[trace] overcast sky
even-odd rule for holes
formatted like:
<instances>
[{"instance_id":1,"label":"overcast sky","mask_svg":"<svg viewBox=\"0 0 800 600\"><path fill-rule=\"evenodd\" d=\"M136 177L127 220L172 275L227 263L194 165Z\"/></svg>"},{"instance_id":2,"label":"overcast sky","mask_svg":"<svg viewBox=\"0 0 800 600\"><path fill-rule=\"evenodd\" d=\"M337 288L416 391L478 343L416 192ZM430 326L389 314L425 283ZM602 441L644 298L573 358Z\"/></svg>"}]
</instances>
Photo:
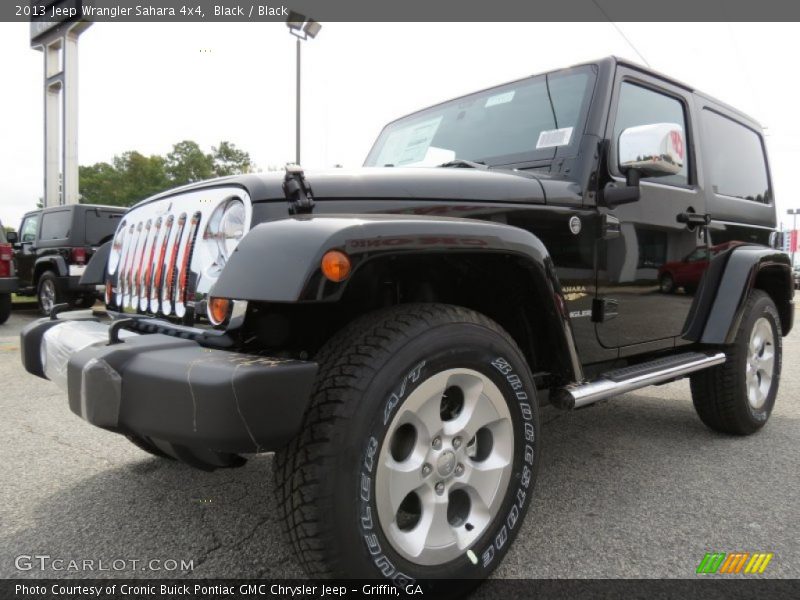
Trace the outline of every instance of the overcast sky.
<instances>
[{"instance_id":1,"label":"overcast sky","mask_svg":"<svg viewBox=\"0 0 800 600\"><path fill-rule=\"evenodd\" d=\"M362 24L326 23L317 39L303 45L303 161L304 166L360 165L384 122L435 102L534 73L613 54L642 62L636 50L656 69L695 86L755 117L765 126L779 210L784 221L786 208L800 205L793 179L800 165L800 125L796 69L792 67L800 53L800 24L665 24L621 23L619 27L636 49L610 23L418 24ZM283 24L159 24L99 23L87 30L80 39L79 163L106 161L127 150L165 154L175 142L191 138L207 149L226 139L248 151L259 168L283 164L294 157L294 42ZM0 220L17 228L22 212L33 208L43 193L42 170L43 111L42 54L28 47L28 24L0 24Z\"/></svg>"}]
</instances>

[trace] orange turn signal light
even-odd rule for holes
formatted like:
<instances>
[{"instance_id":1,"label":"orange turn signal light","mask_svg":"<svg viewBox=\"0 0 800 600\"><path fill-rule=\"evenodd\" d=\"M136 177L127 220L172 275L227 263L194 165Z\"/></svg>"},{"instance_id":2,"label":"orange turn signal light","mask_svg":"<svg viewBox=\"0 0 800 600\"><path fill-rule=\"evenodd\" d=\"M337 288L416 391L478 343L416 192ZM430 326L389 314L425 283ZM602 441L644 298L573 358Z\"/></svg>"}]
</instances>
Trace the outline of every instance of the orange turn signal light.
<instances>
[{"instance_id":1,"label":"orange turn signal light","mask_svg":"<svg viewBox=\"0 0 800 600\"><path fill-rule=\"evenodd\" d=\"M213 297L209 299L207 306L207 312L209 319L213 325L220 325L227 319L231 305L231 301L226 298L221 298Z\"/></svg>"},{"instance_id":2,"label":"orange turn signal light","mask_svg":"<svg viewBox=\"0 0 800 600\"><path fill-rule=\"evenodd\" d=\"M351 270L351 263L349 258L345 253L338 250L330 250L324 254L321 263L321 268L325 277L331 281L336 282L340 282L347 278Z\"/></svg>"}]
</instances>

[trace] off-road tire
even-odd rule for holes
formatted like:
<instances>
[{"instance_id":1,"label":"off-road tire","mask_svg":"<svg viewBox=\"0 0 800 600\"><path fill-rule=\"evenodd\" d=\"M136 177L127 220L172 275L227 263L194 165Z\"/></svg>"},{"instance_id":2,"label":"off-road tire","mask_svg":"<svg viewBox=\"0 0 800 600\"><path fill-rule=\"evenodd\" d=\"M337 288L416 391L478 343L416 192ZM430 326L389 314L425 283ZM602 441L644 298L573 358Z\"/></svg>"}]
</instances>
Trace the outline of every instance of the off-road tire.
<instances>
[{"instance_id":1,"label":"off-road tire","mask_svg":"<svg viewBox=\"0 0 800 600\"><path fill-rule=\"evenodd\" d=\"M398 585L409 579L427 582L428 591L449 596L464 593L484 579L500 562L520 528L533 494L539 454L539 420L533 381L524 356L501 326L482 315L461 307L437 304L409 304L374 312L355 321L333 337L315 357L320 366L310 407L306 412L301 432L288 446L277 453L274 462L277 499L283 519L284 532L305 572L311 577L384 578ZM477 371L497 386L509 411L513 443L512 471L494 515L471 546L455 559L436 565L419 565L401 556L387 538L377 515L375 482L387 427L420 385L456 365ZM446 585L431 580L449 578Z\"/></svg>"},{"instance_id":2,"label":"off-road tire","mask_svg":"<svg viewBox=\"0 0 800 600\"><path fill-rule=\"evenodd\" d=\"M10 294L0 294L0 324L5 323L8 319L11 313L12 305L12 300Z\"/></svg>"},{"instance_id":3,"label":"off-road tire","mask_svg":"<svg viewBox=\"0 0 800 600\"><path fill-rule=\"evenodd\" d=\"M740 435L750 435L765 425L773 409L779 385L782 354L782 335L780 319L773 301L763 290L752 290L745 307L741 324L733 345L724 348L728 358L725 363L697 373L691 376L691 389L694 406L701 420L710 428L718 432ZM757 408L749 403L746 379L749 346L754 326L763 317L772 329L773 340L774 364L770 388L762 405Z\"/></svg>"},{"instance_id":4,"label":"off-road tire","mask_svg":"<svg viewBox=\"0 0 800 600\"><path fill-rule=\"evenodd\" d=\"M45 316L49 316L52 307L65 301L64 295L60 290L56 276L53 271L47 270L42 273L37 283L37 301L40 313ZM53 297L48 296L51 292Z\"/></svg>"}]
</instances>

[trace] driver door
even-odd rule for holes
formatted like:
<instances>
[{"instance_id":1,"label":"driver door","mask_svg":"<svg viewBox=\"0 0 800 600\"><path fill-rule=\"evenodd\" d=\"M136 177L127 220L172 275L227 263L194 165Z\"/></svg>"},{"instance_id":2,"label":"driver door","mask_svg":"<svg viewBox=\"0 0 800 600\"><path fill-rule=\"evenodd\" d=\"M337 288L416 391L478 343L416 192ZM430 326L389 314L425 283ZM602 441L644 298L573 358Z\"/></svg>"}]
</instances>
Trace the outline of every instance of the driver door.
<instances>
[{"instance_id":1,"label":"driver door","mask_svg":"<svg viewBox=\"0 0 800 600\"><path fill-rule=\"evenodd\" d=\"M683 130L683 142L679 144L684 163L678 173L640 179L640 200L606 210L620 220L620 236L613 239L601 240L597 264L597 298L604 308L602 320L595 325L597 339L606 348L619 348L622 355L643 350L641 344L648 344L648 350L672 346L681 332L693 299L686 288L662 290L660 282L661 267L671 261L678 261L704 243L701 231L678 222L678 214L692 212L705 215L705 198L697 183L697 162L693 152L694 128L690 118L691 92L633 70L619 67L606 134L610 140L609 169L617 185L623 185L625 180L619 168L617 147L620 134L628 128L656 124L676 124Z\"/></svg>"}]
</instances>

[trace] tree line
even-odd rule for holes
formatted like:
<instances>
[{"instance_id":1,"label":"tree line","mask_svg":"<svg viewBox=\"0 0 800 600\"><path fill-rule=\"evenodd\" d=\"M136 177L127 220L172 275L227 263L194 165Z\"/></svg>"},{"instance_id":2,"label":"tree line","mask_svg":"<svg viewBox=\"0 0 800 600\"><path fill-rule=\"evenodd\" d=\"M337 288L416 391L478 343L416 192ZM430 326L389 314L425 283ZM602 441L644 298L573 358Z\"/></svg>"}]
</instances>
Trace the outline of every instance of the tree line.
<instances>
[{"instance_id":1,"label":"tree line","mask_svg":"<svg viewBox=\"0 0 800 600\"><path fill-rule=\"evenodd\" d=\"M188 140L174 144L167 156L156 155L146 156L136 151L129 151L114 157L111 162L101 162L87 166L79 166L80 203L130 206L143 199L161 191L182 185L211 178L253 172L256 167L249 154L227 141L223 141L217 146L212 146L210 153L204 152L196 142Z\"/></svg>"}]
</instances>

